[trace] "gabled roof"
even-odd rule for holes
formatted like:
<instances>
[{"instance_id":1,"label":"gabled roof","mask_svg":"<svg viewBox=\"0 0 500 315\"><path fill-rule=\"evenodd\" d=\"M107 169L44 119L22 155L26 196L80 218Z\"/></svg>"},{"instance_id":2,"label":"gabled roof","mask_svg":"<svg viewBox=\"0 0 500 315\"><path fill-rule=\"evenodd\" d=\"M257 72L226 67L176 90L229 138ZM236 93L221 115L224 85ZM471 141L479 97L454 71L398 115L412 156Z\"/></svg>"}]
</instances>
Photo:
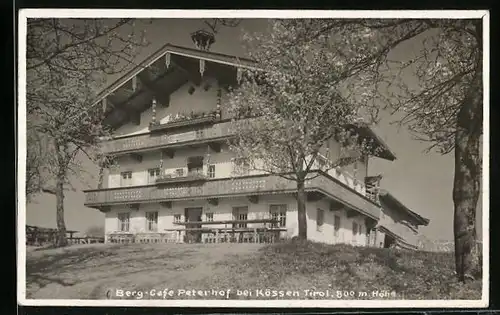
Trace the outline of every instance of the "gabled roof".
<instances>
[{"instance_id":1,"label":"gabled roof","mask_svg":"<svg viewBox=\"0 0 500 315\"><path fill-rule=\"evenodd\" d=\"M249 59L241 57L206 51L174 45L167 43L136 66L99 93L96 102L98 102L114 91L122 86L133 77L145 69L159 59L163 57L168 53L185 56L228 65L246 68L255 68L256 62Z\"/></svg>"},{"instance_id":2,"label":"gabled roof","mask_svg":"<svg viewBox=\"0 0 500 315\"><path fill-rule=\"evenodd\" d=\"M112 97L114 93L121 90L124 91L124 95L137 95L137 93L130 94L130 90L126 86L133 78L149 71L149 67L160 64L160 59L168 54L175 55L179 58L202 59L208 62L220 65L219 69L226 71L228 66L235 70L237 68L244 68L257 69L256 62L250 59L229 55L190 48L178 46L167 43L139 64L133 69L129 71L106 88L98 95L95 104ZM378 151L375 155L382 158L393 161L396 157L386 144L372 129L368 124L364 123L353 125L362 137L372 139L378 144ZM137 103L131 106L133 111L142 111L146 109L144 101L148 97L137 97ZM170 74L175 80L179 80L178 84L172 84L168 89L174 89L178 88L179 84L183 84L182 79L179 74ZM118 124L124 121L117 118ZM168 72L168 69L163 69L164 74Z\"/></svg>"},{"instance_id":3,"label":"gabled roof","mask_svg":"<svg viewBox=\"0 0 500 315\"><path fill-rule=\"evenodd\" d=\"M430 220L418 214L411 210L402 203L386 190L380 188L379 193L379 197L384 203L388 204L392 208L403 212L407 214L413 218L417 224L418 225L422 225L426 226L429 224Z\"/></svg>"}]
</instances>

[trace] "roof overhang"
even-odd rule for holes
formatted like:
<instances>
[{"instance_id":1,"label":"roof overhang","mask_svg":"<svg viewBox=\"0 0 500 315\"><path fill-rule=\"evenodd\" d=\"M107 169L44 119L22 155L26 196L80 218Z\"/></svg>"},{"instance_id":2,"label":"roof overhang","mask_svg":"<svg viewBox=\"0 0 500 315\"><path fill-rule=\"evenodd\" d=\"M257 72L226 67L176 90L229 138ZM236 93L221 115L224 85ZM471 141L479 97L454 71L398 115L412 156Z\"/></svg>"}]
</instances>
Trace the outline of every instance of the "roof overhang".
<instances>
[{"instance_id":1,"label":"roof overhang","mask_svg":"<svg viewBox=\"0 0 500 315\"><path fill-rule=\"evenodd\" d=\"M99 94L93 106L97 107L105 101L105 124L117 127L129 120L134 113L141 112L148 108L155 93L154 84L158 83L162 92L173 91L196 76L196 71L194 61L199 60L204 60L212 65L212 71L219 76L231 77L236 80L238 68L258 70L256 61L245 58L178 46L167 43L162 47L131 70L118 79ZM395 155L381 138L365 123L353 125L362 138L367 138L375 141L377 149L375 156L392 161L396 159ZM150 88L147 82L137 78L150 76L151 68L160 70L155 82L149 82ZM166 67L167 54L174 67ZM137 85L137 81L142 82L137 90L132 88ZM177 72L175 67L182 70ZM186 60L190 59L191 63Z\"/></svg>"},{"instance_id":2,"label":"roof overhang","mask_svg":"<svg viewBox=\"0 0 500 315\"><path fill-rule=\"evenodd\" d=\"M361 138L361 139L365 139L369 140L374 141L375 145L375 151L373 155L386 160L394 161L396 158L395 154L389 147L386 143L367 123L357 123L355 124L351 124L350 127L354 128Z\"/></svg>"},{"instance_id":3,"label":"roof overhang","mask_svg":"<svg viewBox=\"0 0 500 315\"><path fill-rule=\"evenodd\" d=\"M129 71L106 88L97 96L95 104L99 103L101 101L107 96L115 91L124 85L137 75L152 65L168 53L188 57L194 58L216 63L223 64L235 67L240 67L250 69L256 69L256 62L249 59L217 53L204 51L185 47L178 46L167 43L135 67Z\"/></svg>"},{"instance_id":4,"label":"roof overhang","mask_svg":"<svg viewBox=\"0 0 500 315\"><path fill-rule=\"evenodd\" d=\"M391 207L391 209L395 209L403 212L407 214L414 219L417 224L417 225L421 225L426 226L429 224L430 220L426 218L425 218L411 210L387 191L383 189L380 189L379 193L379 197L383 203L384 203Z\"/></svg>"},{"instance_id":5,"label":"roof overhang","mask_svg":"<svg viewBox=\"0 0 500 315\"><path fill-rule=\"evenodd\" d=\"M236 85L238 68L255 69L255 63L249 59L166 44L131 70L118 79L99 94L93 105L97 110L103 110L105 124L116 128L129 121L134 121L138 114L150 107L154 98L161 104L168 104L169 94L188 82L200 85L203 74L200 70L199 60L205 60L205 74L216 76L223 85Z\"/></svg>"}]
</instances>

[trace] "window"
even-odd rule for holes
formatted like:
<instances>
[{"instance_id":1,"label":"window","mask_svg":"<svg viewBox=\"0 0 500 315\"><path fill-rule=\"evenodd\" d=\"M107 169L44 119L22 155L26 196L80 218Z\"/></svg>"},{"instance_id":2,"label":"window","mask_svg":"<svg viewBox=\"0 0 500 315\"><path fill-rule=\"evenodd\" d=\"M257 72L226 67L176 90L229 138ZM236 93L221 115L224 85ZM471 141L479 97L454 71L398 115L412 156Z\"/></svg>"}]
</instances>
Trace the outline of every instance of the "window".
<instances>
[{"instance_id":1,"label":"window","mask_svg":"<svg viewBox=\"0 0 500 315\"><path fill-rule=\"evenodd\" d=\"M147 231L157 232L158 218L158 212L146 212L146 217L147 227L146 225Z\"/></svg>"},{"instance_id":2,"label":"window","mask_svg":"<svg viewBox=\"0 0 500 315\"><path fill-rule=\"evenodd\" d=\"M180 168L178 170L177 168L175 172L177 177L183 177L184 175L184 169Z\"/></svg>"},{"instance_id":3,"label":"window","mask_svg":"<svg viewBox=\"0 0 500 315\"><path fill-rule=\"evenodd\" d=\"M247 159L241 158L234 158L233 161L233 173L238 174L248 174L250 169L250 166Z\"/></svg>"},{"instance_id":4,"label":"window","mask_svg":"<svg viewBox=\"0 0 500 315\"><path fill-rule=\"evenodd\" d=\"M182 215L180 214L175 214L174 217L174 223L178 223L182 222Z\"/></svg>"},{"instance_id":5,"label":"window","mask_svg":"<svg viewBox=\"0 0 500 315\"><path fill-rule=\"evenodd\" d=\"M199 129L197 130L196 131L196 137L197 139L201 139L204 138L204 129Z\"/></svg>"},{"instance_id":6,"label":"window","mask_svg":"<svg viewBox=\"0 0 500 315\"><path fill-rule=\"evenodd\" d=\"M131 171L127 171L125 172L121 172L121 186L131 186L132 182L132 173Z\"/></svg>"},{"instance_id":7,"label":"window","mask_svg":"<svg viewBox=\"0 0 500 315\"><path fill-rule=\"evenodd\" d=\"M130 213L119 213L118 216L119 227L119 231L126 232L130 231L129 230L130 217Z\"/></svg>"},{"instance_id":8,"label":"window","mask_svg":"<svg viewBox=\"0 0 500 315\"><path fill-rule=\"evenodd\" d=\"M213 165L208 165L208 169L207 174L209 178L215 178L215 165L211 164Z\"/></svg>"},{"instance_id":9,"label":"window","mask_svg":"<svg viewBox=\"0 0 500 315\"><path fill-rule=\"evenodd\" d=\"M334 235L335 237L339 237L339 232L340 228L341 218L339 216L335 215L334 218Z\"/></svg>"},{"instance_id":10,"label":"window","mask_svg":"<svg viewBox=\"0 0 500 315\"><path fill-rule=\"evenodd\" d=\"M156 182L156 180L160 175L160 168L153 168L148 170L148 183L151 184Z\"/></svg>"},{"instance_id":11,"label":"window","mask_svg":"<svg viewBox=\"0 0 500 315\"><path fill-rule=\"evenodd\" d=\"M324 221L324 210L322 209L317 209L317 216L316 220L317 226L317 231L321 232L322 230L323 225Z\"/></svg>"},{"instance_id":12,"label":"window","mask_svg":"<svg viewBox=\"0 0 500 315\"><path fill-rule=\"evenodd\" d=\"M187 166L189 175L199 175L203 174L203 165L204 157L202 156L191 156L193 157L188 157Z\"/></svg>"},{"instance_id":13,"label":"window","mask_svg":"<svg viewBox=\"0 0 500 315\"><path fill-rule=\"evenodd\" d=\"M278 221L278 223L273 223L272 227L286 227L286 216L287 206L286 204L283 204L279 205L270 205L270 215L271 219Z\"/></svg>"},{"instance_id":14,"label":"window","mask_svg":"<svg viewBox=\"0 0 500 315\"><path fill-rule=\"evenodd\" d=\"M244 221L248 220L248 208L247 206L243 206L241 207L233 207L233 219L236 220L244 220ZM247 227L247 223L239 223L232 225L237 228L245 228Z\"/></svg>"},{"instance_id":15,"label":"window","mask_svg":"<svg viewBox=\"0 0 500 315\"><path fill-rule=\"evenodd\" d=\"M213 214L214 213L207 213L205 214L206 218L207 223L208 222L212 222L214 217Z\"/></svg>"},{"instance_id":16,"label":"window","mask_svg":"<svg viewBox=\"0 0 500 315\"><path fill-rule=\"evenodd\" d=\"M352 243L357 243L358 226L359 225L355 222L353 222L352 225L352 232L353 234Z\"/></svg>"}]
</instances>

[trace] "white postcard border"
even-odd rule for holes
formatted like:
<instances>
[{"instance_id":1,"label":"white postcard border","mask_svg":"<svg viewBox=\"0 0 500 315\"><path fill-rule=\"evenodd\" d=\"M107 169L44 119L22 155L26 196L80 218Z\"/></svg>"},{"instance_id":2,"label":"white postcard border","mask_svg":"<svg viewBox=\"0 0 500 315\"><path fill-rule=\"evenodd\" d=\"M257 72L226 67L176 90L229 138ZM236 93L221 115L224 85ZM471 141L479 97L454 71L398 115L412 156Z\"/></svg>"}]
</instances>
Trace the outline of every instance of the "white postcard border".
<instances>
[{"instance_id":1,"label":"white postcard border","mask_svg":"<svg viewBox=\"0 0 500 315\"><path fill-rule=\"evenodd\" d=\"M406 308L477 308L488 307L489 301L489 171L483 172L482 185L482 241L483 265L482 296L481 300L243 300L91 300L57 299L26 299L26 194L25 178L26 178L26 50L27 18L44 17L67 18L85 17L118 18L130 17L137 18L287 18L452 18L460 19L469 18L481 18L483 22L483 139L489 139L489 103L490 35L489 12L485 10L345 10L338 11L322 10L135 10L113 9L21 9L18 18L18 58L17 131L17 150L18 154L17 165L17 249L18 303L27 306L75 306L178 307L248 307L253 308L263 304L268 308ZM483 170L489 170L489 141L483 141Z\"/></svg>"}]
</instances>

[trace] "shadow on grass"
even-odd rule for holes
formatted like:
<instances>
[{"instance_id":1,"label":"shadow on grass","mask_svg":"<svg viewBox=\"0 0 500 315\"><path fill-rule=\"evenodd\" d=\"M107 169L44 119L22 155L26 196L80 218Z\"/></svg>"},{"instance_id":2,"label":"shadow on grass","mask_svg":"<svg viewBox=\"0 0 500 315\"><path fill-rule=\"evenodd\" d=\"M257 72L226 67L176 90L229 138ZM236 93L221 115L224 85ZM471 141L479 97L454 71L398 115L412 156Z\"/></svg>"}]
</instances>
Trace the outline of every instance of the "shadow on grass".
<instances>
[{"instance_id":1,"label":"shadow on grass","mask_svg":"<svg viewBox=\"0 0 500 315\"><path fill-rule=\"evenodd\" d=\"M114 245L106 247L73 248L69 247L49 251L27 256L26 271L26 282L31 291L41 289L50 284L55 284L65 287L73 286L79 283L90 283L97 281L120 282L125 277L161 271L181 271L191 268L192 264L186 264L185 260L197 252L187 248L173 248L132 244L128 245Z\"/></svg>"}]
</instances>

